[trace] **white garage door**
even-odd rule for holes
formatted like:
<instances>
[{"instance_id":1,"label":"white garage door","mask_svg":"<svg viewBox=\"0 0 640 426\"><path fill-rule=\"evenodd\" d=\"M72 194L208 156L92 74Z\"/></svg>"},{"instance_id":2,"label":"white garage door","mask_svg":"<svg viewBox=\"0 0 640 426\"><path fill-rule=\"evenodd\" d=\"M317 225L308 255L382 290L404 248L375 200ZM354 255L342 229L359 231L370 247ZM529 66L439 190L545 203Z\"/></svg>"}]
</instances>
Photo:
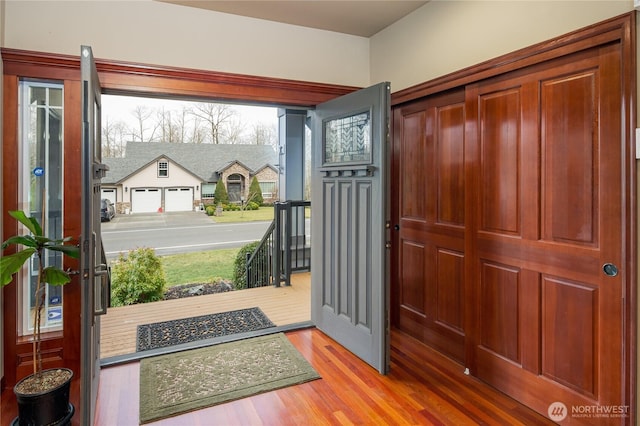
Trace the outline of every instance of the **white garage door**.
<instances>
[{"instance_id":1,"label":"white garage door","mask_svg":"<svg viewBox=\"0 0 640 426\"><path fill-rule=\"evenodd\" d=\"M114 188L102 188L101 191L101 198L110 200L111 203L115 205L116 203L116 189Z\"/></svg>"},{"instance_id":2,"label":"white garage door","mask_svg":"<svg viewBox=\"0 0 640 426\"><path fill-rule=\"evenodd\" d=\"M132 213L157 212L161 206L161 190L158 188L138 188L132 190L131 196L132 198Z\"/></svg>"},{"instance_id":3,"label":"white garage door","mask_svg":"<svg viewBox=\"0 0 640 426\"><path fill-rule=\"evenodd\" d=\"M193 210L193 188L165 188L165 209L167 212L176 211L189 211Z\"/></svg>"}]
</instances>

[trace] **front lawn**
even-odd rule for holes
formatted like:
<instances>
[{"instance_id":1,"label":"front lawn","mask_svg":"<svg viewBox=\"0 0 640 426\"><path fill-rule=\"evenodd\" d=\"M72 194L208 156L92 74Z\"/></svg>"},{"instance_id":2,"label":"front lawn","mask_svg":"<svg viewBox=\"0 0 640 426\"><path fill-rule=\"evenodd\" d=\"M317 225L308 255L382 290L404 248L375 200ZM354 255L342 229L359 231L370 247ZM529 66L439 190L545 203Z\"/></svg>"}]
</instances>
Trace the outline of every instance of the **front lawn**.
<instances>
[{"instance_id":1,"label":"front lawn","mask_svg":"<svg viewBox=\"0 0 640 426\"><path fill-rule=\"evenodd\" d=\"M274 217L274 208L270 206L264 206L256 210L234 211L224 211L221 216L212 216L212 219L217 223L249 222L254 221L272 221Z\"/></svg>"},{"instance_id":2,"label":"front lawn","mask_svg":"<svg viewBox=\"0 0 640 426\"><path fill-rule=\"evenodd\" d=\"M232 248L199 252L185 253L175 255L163 256L160 258L165 272L167 283L169 287L181 284L196 283L205 283L210 282L215 278L222 278L229 281L233 280L233 269L235 258L240 248Z\"/></svg>"}]
</instances>

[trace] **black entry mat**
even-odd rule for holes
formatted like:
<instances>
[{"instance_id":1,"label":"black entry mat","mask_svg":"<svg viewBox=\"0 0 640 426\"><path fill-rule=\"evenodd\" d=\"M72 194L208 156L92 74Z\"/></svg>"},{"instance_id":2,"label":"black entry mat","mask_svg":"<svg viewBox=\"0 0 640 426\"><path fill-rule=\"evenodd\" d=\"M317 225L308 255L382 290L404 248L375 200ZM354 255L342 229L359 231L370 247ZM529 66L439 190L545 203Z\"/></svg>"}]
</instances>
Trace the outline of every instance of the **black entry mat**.
<instances>
[{"instance_id":1,"label":"black entry mat","mask_svg":"<svg viewBox=\"0 0 640 426\"><path fill-rule=\"evenodd\" d=\"M166 347L189 342L233 334L258 330L275 326L258 307L220 313L142 325L137 327L137 340L136 351L141 351Z\"/></svg>"}]
</instances>

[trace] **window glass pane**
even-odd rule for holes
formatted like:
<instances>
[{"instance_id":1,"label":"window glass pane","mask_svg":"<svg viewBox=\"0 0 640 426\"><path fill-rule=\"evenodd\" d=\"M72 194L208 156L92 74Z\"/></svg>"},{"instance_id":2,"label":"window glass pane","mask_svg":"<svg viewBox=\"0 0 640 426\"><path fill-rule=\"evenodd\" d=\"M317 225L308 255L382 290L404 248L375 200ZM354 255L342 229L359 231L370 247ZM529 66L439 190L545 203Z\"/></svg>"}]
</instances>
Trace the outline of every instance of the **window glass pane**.
<instances>
[{"instance_id":1,"label":"window glass pane","mask_svg":"<svg viewBox=\"0 0 640 426\"><path fill-rule=\"evenodd\" d=\"M201 189L202 194L201 195L202 198L213 198L215 192L216 184L202 184Z\"/></svg>"},{"instance_id":2,"label":"window glass pane","mask_svg":"<svg viewBox=\"0 0 640 426\"><path fill-rule=\"evenodd\" d=\"M160 161L159 163L158 161L158 176L161 177L167 177L168 175L168 162L164 161Z\"/></svg>"},{"instance_id":3,"label":"window glass pane","mask_svg":"<svg viewBox=\"0 0 640 426\"><path fill-rule=\"evenodd\" d=\"M49 93L50 103L49 101L50 106L55 107L62 107L63 105L63 95L62 97L63 92L61 88L55 89L57 88L49 88Z\"/></svg>"},{"instance_id":4,"label":"window glass pane","mask_svg":"<svg viewBox=\"0 0 640 426\"><path fill-rule=\"evenodd\" d=\"M362 113L340 118L329 120L324 123L324 164L356 163L371 162L371 125L370 112L367 111Z\"/></svg>"},{"instance_id":5,"label":"window glass pane","mask_svg":"<svg viewBox=\"0 0 640 426\"><path fill-rule=\"evenodd\" d=\"M23 160L23 169L21 173L23 209L30 215L38 219L47 237L58 239L63 237L62 221L63 179L63 128L62 85L30 82L21 82L21 89L24 102L20 114L22 132L21 137ZM34 258L24 272L24 286L22 290L22 323L20 328L21 334L30 334L33 329L33 315L36 304L33 294L37 285L38 260ZM59 329L62 325L62 287L48 286L45 290L45 301L42 326L43 330L52 328ZM62 266L62 254L57 252L47 252L43 261L45 266L55 265Z\"/></svg>"},{"instance_id":6,"label":"window glass pane","mask_svg":"<svg viewBox=\"0 0 640 426\"><path fill-rule=\"evenodd\" d=\"M259 182L259 183L263 197L271 197L275 190L275 186L277 184L274 182Z\"/></svg>"}]
</instances>

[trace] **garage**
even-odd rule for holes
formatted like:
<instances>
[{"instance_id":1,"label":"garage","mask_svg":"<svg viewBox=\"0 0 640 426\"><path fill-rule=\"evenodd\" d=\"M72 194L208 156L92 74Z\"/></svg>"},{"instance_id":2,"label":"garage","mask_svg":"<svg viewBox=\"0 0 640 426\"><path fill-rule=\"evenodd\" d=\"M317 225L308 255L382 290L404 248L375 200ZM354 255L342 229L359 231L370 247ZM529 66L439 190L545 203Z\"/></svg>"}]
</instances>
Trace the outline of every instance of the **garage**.
<instances>
[{"instance_id":1,"label":"garage","mask_svg":"<svg viewBox=\"0 0 640 426\"><path fill-rule=\"evenodd\" d=\"M193 210L193 188L165 188L165 211L169 212L184 211L189 211Z\"/></svg>"},{"instance_id":2,"label":"garage","mask_svg":"<svg viewBox=\"0 0 640 426\"><path fill-rule=\"evenodd\" d=\"M101 191L101 198L104 199L108 199L111 203L115 205L116 203L116 189L114 188L102 188Z\"/></svg>"},{"instance_id":3,"label":"garage","mask_svg":"<svg viewBox=\"0 0 640 426\"><path fill-rule=\"evenodd\" d=\"M161 190L158 188L137 188L132 190L131 197L132 213L157 212L161 207Z\"/></svg>"}]
</instances>

